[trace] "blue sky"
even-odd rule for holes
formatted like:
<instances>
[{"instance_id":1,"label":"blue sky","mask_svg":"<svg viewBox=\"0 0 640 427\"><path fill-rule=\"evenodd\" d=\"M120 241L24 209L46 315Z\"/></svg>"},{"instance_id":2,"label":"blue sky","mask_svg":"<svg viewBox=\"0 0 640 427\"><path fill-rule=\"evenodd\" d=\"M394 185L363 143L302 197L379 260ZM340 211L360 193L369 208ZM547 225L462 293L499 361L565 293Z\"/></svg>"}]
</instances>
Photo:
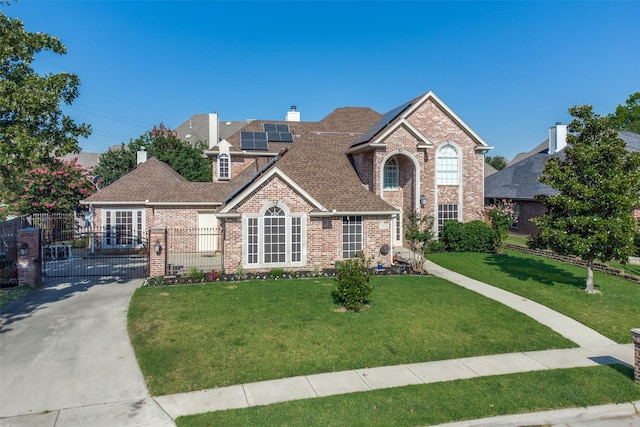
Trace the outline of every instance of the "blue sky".
<instances>
[{"instance_id":1,"label":"blue sky","mask_svg":"<svg viewBox=\"0 0 640 427\"><path fill-rule=\"evenodd\" d=\"M254 119L282 120L291 105L296 105L303 121L318 121L339 106L364 106L383 113L431 89L494 149L490 154L510 158L546 140L550 125L569 122L568 107L588 103L600 114L610 113L632 93L640 90L640 2L628 1L437 2L293 1L282 2L152 1L21 1L0 6L4 14L21 19L28 31L57 35L69 50L63 57L46 52L37 56L33 68L42 73L69 71L81 77L80 97L65 111L77 121L92 124L93 135L79 142L84 151L103 152L110 146L134 139L161 122L173 129L194 114L216 111L223 121Z\"/></svg>"}]
</instances>

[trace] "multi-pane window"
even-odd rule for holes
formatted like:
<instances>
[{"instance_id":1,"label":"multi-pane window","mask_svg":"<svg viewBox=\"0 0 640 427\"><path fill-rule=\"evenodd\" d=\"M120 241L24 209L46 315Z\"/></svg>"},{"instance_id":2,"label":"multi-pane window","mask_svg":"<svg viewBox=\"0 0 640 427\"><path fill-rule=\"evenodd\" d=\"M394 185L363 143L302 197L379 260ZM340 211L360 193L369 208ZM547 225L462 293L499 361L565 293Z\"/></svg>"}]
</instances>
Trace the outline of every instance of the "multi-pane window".
<instances>
[{"instance_id":1,"label":"multi-pane window","mask_svg":"<svg viewBox=\"0 0 640 427\"><path fill-rule=\"evenodd\" d=\"M459 165L458 151L451 145L445 145L438 151L436 159L437 183L439 185L458 185Z\"/></svg>"},{"instance_id":2,"label":"multi-pane window","mask_svg":"<svg viewBox=\"0 0 640 427\"><path fill-rule=\"evenodd\" d=\"M264 243L264 263L284 263L286 260L286 219L284 211L275 205L266 211L264 217L263 235Z\"/></svg>"},{"instance_id":3,"label":"multi-pane window","mask_svg":"<svg viewBox=\"0 0 640 427\"><path fill-rule=\"evenodd\" d=\"M383 170L383 189L390 190L397 189L399 185L399 166L396 157L391 157L385 164Z\"/></svg>"},{"instance_id":4,"label":"multi-pane window","mask_svg":"<svg viewBox=\"0 0 640 427\"><path fill-rule=\"evenodd\" d=\"M143 210L106 210L104 214L105 234L104 238L106 246L135 246L143 243L144 229Z\"/></svg>"},{"instance_id":5,"label":"multi-pane window","mask_svg":"<svg viewBox=\"0 0 640 427\"><path fill-rule=\"evenodd\" d=\"M282 265L303 263L304 254L306 249L304 216L297 214L291 215L285 207L274 205L267 208L261 216L250 216L246 218L243 233L246 244L246 255L245 262L253 266L281 264Z\"/></svg>"},{"instance_id":6,"label":"multi-pane window","mask_svg":"<svg viewBox=\"0 0 640 427\"><path fill-rule=\"evenodd\" d=\"M248 218L247 231L247 262L250 264L258 264L258 238L259 234L258 223L258 218Z\"/></svg>"},{"instance_id":7,"label":"multi-pane window","mask_svg":"<svg viewBox=\"0 0 640 427\"><path fill-rule=\"evenodd\" d=\"M300 262L302 257L302 217L291 217L291 262Z\"/></svg>"},{"instance_id":8,"label":"multi-pane window","mask_svg":"<svg viewBox=\"0 0 640 427\"><path fill-rule=\"evenodd\" d=\"M362 216L349 216L347 217L343 217L343 258L354 258L358 252L362 250Z\"/></svg>"},{"instance_id":9,"label":"multi-pane window","mask_svg":"<svg viewBox=\"0 0 640 427\"><path fill-rule=\"evenodd\" d=\"M230 179L230 162L228 154L223 153L218 155L218 179Z\"/></svg>"},{"instance_id":10,"label":"multi-pane window","mask_svg":"<svg viewBox=\"0 0 640 427\"><path fill-rule=\"evenodd\" d=\"M450 220L458 220L458 204L442 204L438 206L438 232L441 236L443 229L443 225L445 221Z\"/></svg>"}]
</instances>

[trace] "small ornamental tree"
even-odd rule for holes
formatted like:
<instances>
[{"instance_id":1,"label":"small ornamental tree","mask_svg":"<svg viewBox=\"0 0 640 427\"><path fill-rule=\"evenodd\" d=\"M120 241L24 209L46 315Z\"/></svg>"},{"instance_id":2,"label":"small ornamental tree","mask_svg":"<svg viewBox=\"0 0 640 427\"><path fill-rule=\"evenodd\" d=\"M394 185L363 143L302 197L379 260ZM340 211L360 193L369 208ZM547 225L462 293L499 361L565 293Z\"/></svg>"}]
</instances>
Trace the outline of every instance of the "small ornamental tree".
<instances>
[{"instance_id":1,"label":"small ornamental tree","mask_svg":"<svg viewBox=\"0 0 640 427\"><path fill-rule=\"evenodd\" d=\"M412 267L416 270L422 270L422 265L424 262L424 252L434 237L433 224L433 218L428 215L421 216L419 212L413 211L406 214L404 225L405 237L410 249L414 255L412 262Z\"/></svg>"},{"instance_id":2,"label":"small ornamental tree","mask_svg":"<svg viewBox=\"0 0 640 427\"><path fill-rule=\"evenodd\" d=\"M593 267L595 258L604 262L614 259L625 263L635 251L634 237L637 233L637 225L632 211L640 206L640 152L627 151L625 142L618 136L610 117L602 117L592 112L592 106L586 105L573 107L568 110L575 119L568 125L567 146L564 150L564 159L556 157L548 159L538 180L558 190L559 194L538 198L547 207L547 213L531 221L539 227L539 233L530 239L529 246L536 248L548 248L559 254L577 256L587 261L586 293L597 293L593 280Z\"/></svg>"},{"instance_id":3,"label":"small ornamental tree","mask_svg":"<svg viewBox=\"0 0 640 427\"><path fill-rule=\"evenodd\" d=\"M494 199L494 202L490 206L485 207L484 212L489 218L491 222L491 226L495 232L494 250L497 252L501 252L506 238L507 238L511 225L517 221L518 217L515 203L510 200L503 199L500 201Z\"/></svg>"},{"instance_id":4,"label":"small ornamental tree","mask_svg":"<svg viewBox=\"0 0 640 427\"><path fill-rule=\"evenodd\" d=\"M48 166L37 166L33 165L23 182L23 186L17 191L11 191L5 188L0 194L0 199L6 200L6 206L0 207L0 220L10 215L24 215L34 213L55 213L72 212L80 208L79 201L91 195L95 190L94 185L86 178L87 170L77 164L77 159L66 161L56 159ZM10 165L4 167L10 169Z\"/></svg>"}]
</instances>

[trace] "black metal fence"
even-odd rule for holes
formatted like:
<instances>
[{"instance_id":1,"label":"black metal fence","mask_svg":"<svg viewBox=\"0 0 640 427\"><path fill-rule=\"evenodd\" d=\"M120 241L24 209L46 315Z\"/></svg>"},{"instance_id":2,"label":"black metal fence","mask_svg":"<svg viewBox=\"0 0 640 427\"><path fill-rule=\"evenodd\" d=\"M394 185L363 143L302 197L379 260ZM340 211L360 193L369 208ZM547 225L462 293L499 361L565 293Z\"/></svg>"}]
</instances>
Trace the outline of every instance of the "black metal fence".
<instances>
[{"instance_id":1,"label":"black metal fence","mask_svg":"<svg viewBox=\"0 0 640 427\"><path fill-rule=\"evenodd\" d=\"M17 231L27 227L37 228L41 230L41 255L43 279L59 277L88 278L106 278L110 277L129 278L147 277L148 273L148 236L133 235L125 230L115 228L107 232L94 232L83 213L58 214L33 214L0 223L0 248L5 247L5 250L0 249L0 284L6 282L4 276L17 278L17 271L15 263L17 258Z\"/></svg>"},{"instance_id":2,"label":"black metal fence","mask_svg":"<svg viewBox=\"0 0 640 427\"><path fill-rule=\"evenodd\" d=\"M167 275L183 275L188 274L190 269L196 269L207 273L214 270L218 272L222 271L223 267L222 238L220 231L216 228L176 228L167 230Z\"/></svg>"},{"instance_id":3,"label":"black metal fence","mask_svg":"<svg viewBox=\"0 0 640 427\"><path fill-rule=\"evenodd\" d=\"M127 278L140 278L148 276L148 239L138 236L118 235L118 242L128 242L117 245L105 245L111 239L116 240L111 233L90 233L75 234L73 239L56 240L47 242L42 248L42 258L43 274L45 278L62 277L89 278L106 278L110 277Z\"/></svg>"}]
</instances>

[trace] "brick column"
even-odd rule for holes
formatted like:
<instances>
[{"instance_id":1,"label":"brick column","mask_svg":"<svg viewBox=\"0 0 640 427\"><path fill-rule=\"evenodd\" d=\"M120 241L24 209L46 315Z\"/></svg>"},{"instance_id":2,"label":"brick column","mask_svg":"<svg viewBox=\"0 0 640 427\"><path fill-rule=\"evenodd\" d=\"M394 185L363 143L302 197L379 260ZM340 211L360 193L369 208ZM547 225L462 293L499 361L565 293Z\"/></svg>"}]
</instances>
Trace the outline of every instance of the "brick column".
<instances>
[{"instance_id":1,"label":"brick column","mask_svg":"<svg viewBox=\"0 0 640 427\"><path fill-rule=\"evenodd\" d=\"M17 260L18 285L27 285L39 286L41 283L41 233L40 229L34 228L26 228L18 231L17 236L18 253ZM21 248L26 248L26 255L21 255Z\"/></svg>"},{"instance_id":2,"label":"brick column","mask_svg":"<svg viewBox=\"0 0 640 427\"><path fill-rule=\"evenodd\" d=\"M150 229L149 244L149 277L165 276L167 268L167 238L166 227L162 226L155 226ZM157 254L155 248L158 243L160 246L160 250Z\"/></svg>"},{"instance_id":3,"label":"brick column","mask_svg":"<svg viewBox=\"0 0 640 427\"><path fill-rule=\"evenodd\" d=\"M634 344L635 358L635 381L640 384L640 328L631 330Z\"/></svg>"}]
</instances>

